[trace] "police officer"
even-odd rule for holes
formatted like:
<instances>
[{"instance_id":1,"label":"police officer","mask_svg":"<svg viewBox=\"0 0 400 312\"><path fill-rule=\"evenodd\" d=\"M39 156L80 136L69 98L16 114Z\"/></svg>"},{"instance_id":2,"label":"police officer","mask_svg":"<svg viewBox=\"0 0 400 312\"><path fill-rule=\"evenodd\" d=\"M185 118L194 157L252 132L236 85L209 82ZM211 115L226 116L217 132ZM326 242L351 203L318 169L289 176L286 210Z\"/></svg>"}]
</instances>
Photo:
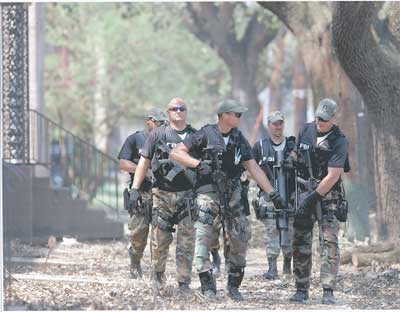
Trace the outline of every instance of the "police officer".
<instances>
[{"instance_id":1,"label":"police officer","mask_svg":"<svg viewBox=\"0 0 400 312\"><path fill-rule=\"evenodd\" d=\"M160 109L154 108L144 117L146 117L145 121L146 129L141 131L136 132L127 137L119 153L118 157L121 170L129 173L130 175L129 189L131 188L134 176L140 156L140 152L143 147L149 131L162 124L166 119L165 113ZM130 262L130 273L132 278L142 277L142 271L140 261L147 243L147 239L149 231L149 226L150 220L146 220L144 211L131 210L128 198L127 201L127 208L130 213L130 217L128 227L131 233L131 243L129 248ZM150 178L146 178L140 189L143 195L143 202L147 209L150 209L151 205L151 176Z\"/></svg>"},{"instance_id":2,"label":"police officer","mask_svg":"<svg viewBox=\"0 0 400 312\"><path fill-rule=\"evenodd\" d=\"M341 177L344 172L350 171L348 156L348 141L335 123L337 106L336 102L330 99L322 99L319 104L315 113L315 121L307 124L300 132L297 142L297 165L299 172L298 182L301 178L316 182L308 185L308 191L301 199L295 215L293 249L293 260L297 291L289 300L296 302L304 302L309 296L310 279L312 264L312 235L314 223L317 219L319 225L321 252L321 260L320 279L323 289L322 304L335 304L334 292L339 265L339 247L338 240L339 222L347 219L347 207L344 195Z\"/></svg>"},{"instance_id":3,"label":"police officer","mask_svg":"<svg viewBox=\"0 0 400 312\"><path fill-rule=\"evenodd\" d=\"M282 152L284 158L288 157L294 148L295 141L295 137L287 137L283 136L285 119L283 114L279 111L272 111L268 116L268 124L267 128L269 136L255 143L253 148L254 158L267 175L270 181L274 181L274 184L278 182L278 178L275 172L274 166L282 166L278 162L278 157L275 156L276 153ZM263 207L258 214L260 219L264 223L266 230L265 240L266 246L266 251L268 262L268 271L262 275L266 278L272 280L278 277L277 260L280 252L281 246L279 231L277 230L276 213L274 213L274 205L264 193L260 190L258 194L258 203L255 207ZM292 249L293 229L293 214L287 214L288 226L288 240L286 244L282 245L282 252L284 257L283 270L283 274L291 274ZM286 180L286 185L292 188L287 190L287 196L286 201L289 202L289 197L294 191L294 175L292 170L290 171L284 171Z\"/></svg>"},{"instance_id":4,"label":"police officer","mask_svg":"<svg viewBox=\"0 0 400 312\"><path fill-rule=\"evenodd\" d=\"M199 275L202 293L209 298L216 299L216 287L209 256L210 249L218 226L221 222L229 245L227 257L227 263L229 267L227 288L229 296L235 300L244 300L239 290L244 274L246 251L251 232L241 196L240 176L245 169L249 171L264 191L270 194L272 201L277 205L283 206L284 204L278 193L274 191L266 176L254 160L252 149L238 127L241 116L248 108L233 100L225 100L219 104L217 109L218 119L217 124L207 125L203 127L174 148L170 155L172 159L190 168L195 168L198 174L198 183L196 187L196 203L198 212L195 224L196 234L195 257L194 262ZM221 192L222 187L225 191Z\"/></svg>"},{"instance_id":5,"label":"police officer","mask_svg":"<svg viewBox=\"0 0 400 312\"><path fill-rule=\"evenodd\" d=\"M134 192L133 200L140 198L139 190L147 170L151 166L154 176L154 180L152 192L153 198L153 226L151 244L153 278L159 287L163 287L165 280L165 271L169 248L173 238L174 227L177 223L176 264L178 285L180 290L187 291L190 283L194 249L194 227L190 209L192 204L195 172L168 160L169 153L172 148L195 131L186 121L187 115L187 106L183 98L174 98L169 102L167 111L169 119L169 124L154 129L149 135L144 146L135 176L132 188Z\"/></svg>"}]
</instances>

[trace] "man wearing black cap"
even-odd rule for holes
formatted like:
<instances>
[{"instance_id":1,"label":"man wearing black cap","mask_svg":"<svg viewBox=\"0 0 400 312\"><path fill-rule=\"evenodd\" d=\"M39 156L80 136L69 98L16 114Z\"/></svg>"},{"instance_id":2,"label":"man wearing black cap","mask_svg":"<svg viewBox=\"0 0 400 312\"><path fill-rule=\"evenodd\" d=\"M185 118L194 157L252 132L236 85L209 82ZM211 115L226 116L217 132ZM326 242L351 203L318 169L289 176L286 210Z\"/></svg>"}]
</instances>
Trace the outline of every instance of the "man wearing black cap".
<instances>
[{"instance_id":1,"label":"man wearing black cap","mask_svg":"<svg viewBox=\"0 0 400 312\"><path fill-rule=\"evenodd\" d=\"M350 171L348 156L348 141L335 123L337 106L336 102L330 99L322 99L319 104L315 113L315 121L305 125L297 140L295 154L297 159L295 163L298 170L297 181L303 181L299 186L305 193L301 194L294 221L293 261L297 292L289 299L294 302L304 302L309 296L310 279L312 264L312 237L314 222L318 221L320 233L321 257L320 279L323 289L322 304L335 304L333 292L339 267L339 246L338 241L339 223L347 220L347 203L345 199L341 177L344 172ZM313 183L304 183L305 180Z\"/></svg>"},{"instance_id":2,"label":"man wearing black cap","mask_svg":"<svg viewBox=\"0 0 400 312\"><path fill-rule=\"evenodd\" d=\"M151 130L157 127L167 119L165 114L161 109L155 108L148 112L145 120L146 130L138 131L128 136L123 145L118 156L120 166L120 170L130 173L129 189L131 188L134 176L140 156L140 152L143 147L148 134ZM131 244L129 248L130 262L130 273L132 278L142 277L142 272L140 262L147 243L147 239L149 231L149 226L150 220L146 220L144 210L139 211L131 209L128 191L127 189L124 196L125 202L125 208L130 212L130 219L128 225L128 227L131 233ZM151 210L151 178L147 177L145 181L142 185L141 191L143 192L143 204L147 209Z\"/></svg>"},{"instance_id":3,"label":"man wearing black cap","mask_svg":"<svg viewBox=\"0 0 400 312\"><path fill-rule=\"evenodd\" d=\"M227 290L230 297L235 300L244 300L238 289L242 281L246 264L246 254L248 242L251 236L249 223L241 195L240 176L244 170L248 170L263 190L268 193L275 205L281 207L286 206L277 192L275 192L266 176L254 159L251 147L239 129L240 117L248 108L233 100L225 100L219 104L217 112L218 118L217 124L207 125L203 127L174 148L169 157L187 167L196 169L198 180L196 187L197 221L195 222L196 238L194 264L199 274L202 293L209 298L216 299L216 287L209 256L210 249L214 238L214 234L221 222L229 245L227 256L227 265L229 266Z\"/></svg>"}]
</instances>

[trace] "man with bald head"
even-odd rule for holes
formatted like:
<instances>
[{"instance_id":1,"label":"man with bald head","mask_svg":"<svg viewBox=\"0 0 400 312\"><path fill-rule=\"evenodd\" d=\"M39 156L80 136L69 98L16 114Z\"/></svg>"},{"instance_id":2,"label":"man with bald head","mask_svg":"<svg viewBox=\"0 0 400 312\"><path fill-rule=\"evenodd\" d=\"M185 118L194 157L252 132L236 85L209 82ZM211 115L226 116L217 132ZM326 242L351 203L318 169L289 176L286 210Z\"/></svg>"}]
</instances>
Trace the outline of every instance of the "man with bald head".
<instances>
[{"instance_id":1,"label":"man with bald head","mask_svg":"<svg viewBox=\"0 0 400 312\"><path fill-rule=\"evenodd\" d=\"M193 200L193 192L194 180L189 177L195 177L195 173L169 160L169 153L171 149L195 131L186 121L187 115L187 104L183 99L178 97L173 99L168 103L167 110L169 124L162 125L151 132L146 140L136 172L132 187L133 192L132 201L139 201L141 196L139 191L146 174L147 169L151 167L154 177L152 192L153 200L153 214L152 223L153 227L151 243L153 279L162 287L165 282L165 271L169 248L173 238L172 232L177 229L176 258L177 280L180 290L185 291L189 290L194 250L194 239L195 231L191 211Z\"/></svg>"}]
</instances>

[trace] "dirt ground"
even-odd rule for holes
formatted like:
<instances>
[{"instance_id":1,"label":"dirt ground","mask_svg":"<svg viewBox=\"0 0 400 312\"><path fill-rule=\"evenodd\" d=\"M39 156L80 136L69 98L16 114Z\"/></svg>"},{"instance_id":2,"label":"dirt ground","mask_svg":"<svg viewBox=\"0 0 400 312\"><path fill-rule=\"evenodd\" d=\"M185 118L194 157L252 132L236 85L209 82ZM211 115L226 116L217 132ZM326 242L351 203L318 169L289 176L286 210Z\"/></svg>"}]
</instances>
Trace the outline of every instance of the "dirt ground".
<instances>
[{"instance_id":1,"label":"dirt ground","mask_svg":"<svg viewBox=\"0 0 400 312\"><path fill-rule=\"evenodd\" d=\"M263 248L252 246L248 253L248 264L241 289L245 300L239 303L230 300L225 291L226 277L223 272L217 279L218 299L214 301L207 300L200 294L198 277L193 273L190 293L179 293L175 279L174 247L171 248L167 272L167 287L159 293L153 290L149 269L150 257L147 247L143 262L144 280L134 280L129 278L129 272L127 250L128 240L80 242L73 239L65 239L52 249L46 263L49 247L25 245L15 242L12 245L13 254L12 265L8 265L8 279L6 279L6 291L5 306L6 310L120 310L143 309L149 310L180 309L301 309L400 309L400 264L383 267L379 266L356 269L349 265L341 266L336 293L337 305L327 306L320 304L322 291L319 285L318 261L314 259L313 276L309 303L300 305L290 304L287 299L295 291L293 279L280 279L273 281L265 280L262 276L266 266L266 257ZM279 271L282 267L282 259L279 259Z\"/></svg>"}]
</instances>

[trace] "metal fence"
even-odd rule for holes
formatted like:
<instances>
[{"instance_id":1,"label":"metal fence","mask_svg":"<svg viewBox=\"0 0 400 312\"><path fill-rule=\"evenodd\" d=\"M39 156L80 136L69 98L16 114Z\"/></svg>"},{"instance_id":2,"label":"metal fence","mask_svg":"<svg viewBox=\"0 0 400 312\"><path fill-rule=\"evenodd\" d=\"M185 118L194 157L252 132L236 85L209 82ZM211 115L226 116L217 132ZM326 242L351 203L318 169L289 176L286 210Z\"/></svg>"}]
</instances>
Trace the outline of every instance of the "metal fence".
<instances>
[{"instance_id":1,"label":"metal fence","mask_svg":"<svg viewBox=\"0 0 400 312\"><path fill-rule=\"evenodd\" d=\"M117 160L109 156L92 145L76 136L69 131L35 110L30 109L27 115L30 123L30 139L29 164L42 165L49 169L51 185L55 187L69 187L73 198L83 198L89 200L90 202L97 201L105 205L114 211L119 219L119 210L121 206L118 176L119 172L119 164Z\"/></svg>"}]
</instances>

